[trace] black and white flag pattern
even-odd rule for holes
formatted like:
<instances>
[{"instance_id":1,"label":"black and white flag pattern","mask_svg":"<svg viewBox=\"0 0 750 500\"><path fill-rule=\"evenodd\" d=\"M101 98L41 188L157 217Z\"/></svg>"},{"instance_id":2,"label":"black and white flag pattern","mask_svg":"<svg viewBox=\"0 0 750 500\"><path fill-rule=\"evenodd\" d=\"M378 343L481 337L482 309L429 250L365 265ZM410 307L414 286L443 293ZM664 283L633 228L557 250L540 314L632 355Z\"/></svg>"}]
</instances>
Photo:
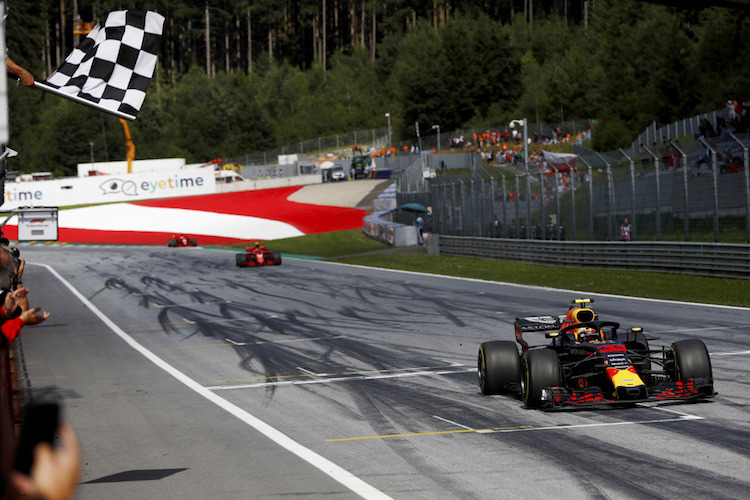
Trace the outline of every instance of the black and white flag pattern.
<instances>
[{"instance_id":1,"label":"black and white flag pattern","mask_svg":"<svg viewBox=\"0 0 750 500\"><path fill-rule=\"evenodd\" d=\"M147 89L155 69L163 27L164 17L158 13L132 10L110 12L103 25L97 25L86 37L81 44L70 53L63 64L43 82L36 82L35 86L45 90L129 120L134 120L144 101Z\"/></svg>"}]
</instances>

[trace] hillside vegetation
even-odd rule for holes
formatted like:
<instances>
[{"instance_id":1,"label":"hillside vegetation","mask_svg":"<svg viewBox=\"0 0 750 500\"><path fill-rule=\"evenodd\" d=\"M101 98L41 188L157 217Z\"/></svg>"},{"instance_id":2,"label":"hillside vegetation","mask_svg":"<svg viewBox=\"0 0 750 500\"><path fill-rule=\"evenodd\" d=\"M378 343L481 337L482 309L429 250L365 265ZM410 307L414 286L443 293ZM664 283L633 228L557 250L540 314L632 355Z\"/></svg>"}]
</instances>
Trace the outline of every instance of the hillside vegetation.
<instances>
[{"instance_id":1,"label":"hillside vegetation","mask_svg":"<svg viewBox=\"0 0 750 500\"><path fill-rule=\"evenodd\" d=\"M131 127L137 158L184 157L191 163L230 157L336 133L386 126L385 112L391 114L394 142L413 139L416 121L426 130L439 123L446 139L456 127L505 127L510 120L528 116L532 131L535 123L597 118L593 147L603 151L627 144L652 121L662 124L721 107L728 99L745 97L750 81L750 69L738 55L750 53L750 31L746 30L747 12L722 8L682 9L633 0L554 0L436 1L264 0L158 0L146 2L103 0L77 0L82 20L101 21L109 10L138 7L159 11L167 18L158 68L139 118ZM22 153L9 168L24 171L53 171L56 175L71 174L78 162L125 159L125 142L119 120L38 90L9 86L11 146ZM10 0L7 24L8 54L42 80L73 47L71 2Z\"/></svg>"}]
</instances>

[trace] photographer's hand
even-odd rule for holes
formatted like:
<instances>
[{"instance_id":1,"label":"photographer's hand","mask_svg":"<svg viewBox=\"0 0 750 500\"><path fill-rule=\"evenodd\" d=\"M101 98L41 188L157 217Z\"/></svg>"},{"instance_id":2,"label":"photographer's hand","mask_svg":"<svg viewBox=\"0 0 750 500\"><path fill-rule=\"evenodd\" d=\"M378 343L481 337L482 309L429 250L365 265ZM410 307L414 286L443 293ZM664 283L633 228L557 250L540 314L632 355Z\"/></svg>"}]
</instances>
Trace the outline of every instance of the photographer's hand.
<instances>
[{"instance_id":1,"label":"photographer's hand","mask_svg":"<svg viewBox=\"0 0 750 500\"><path fill-rule=\"evenodd\" d=\"M5 300L3 306L4 312L6 317L9 317L16 309L25 298L28 293L29 289L21 287L13 291L6 294Z\"/></svg>"},{"instance_id":2,"label":"photographer's hand","mask_svg":"<svg viewBox=\"0 0 750 500\"><path fill-rule=\"evenodd\" d=\"M59 427L59 431L61 446L53 448L47 443L41 443L34 448L34 464L31 471L31 476L27 476L19 472L12 472L11 480L16 489L23 495L49 500L65 500L73 498L81 473L81 457L79 441L73 428L69 424L62 422Z\"/></svg>"}]
</instances>

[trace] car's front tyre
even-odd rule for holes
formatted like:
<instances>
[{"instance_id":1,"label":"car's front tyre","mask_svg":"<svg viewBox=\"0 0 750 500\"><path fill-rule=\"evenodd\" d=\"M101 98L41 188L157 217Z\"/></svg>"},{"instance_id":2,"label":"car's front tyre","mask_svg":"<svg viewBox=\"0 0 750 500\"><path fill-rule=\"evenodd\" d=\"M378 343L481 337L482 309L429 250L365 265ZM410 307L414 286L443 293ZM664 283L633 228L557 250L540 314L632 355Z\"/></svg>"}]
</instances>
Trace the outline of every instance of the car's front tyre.
<instances>
[{"instance_id":1,"label":"car's front tyre","mask_svg":"<svg viewBox=\"0 0 750 500\"><path fill-rule=\"evenodd\" d=\"M669 353L673 381L685 382L691 379L704 379L709 381L711 386L704 391L712 394L713 379L711 361L706 347L702 340L698 339L687 339L674 342L671 346Z\"/></svg>"},{"instance_id":2,"label":"car's front tyre","mask_svg":"<svg viewBox=\"0 0 750 500\"><path fill-rule=\"evenodd\" d=\"M561 385L561 376L560 363L556 352L548 349L528 350L523 356L522 361L523 368L522 385L523 399L524 403L527 408L539 408L542 404L542 389L548 387L556 387Z\"/></svg>"},{"instance_id":3,"label":"car's front tyre","mask_svg":"<svg viewBox=\"0 0 750 500\"><path fill-rule=\"evenodd\" d=\"M488 395L516 391L520 382L521 376L520 360L515 342L510 341L492 341L481 344L478 353L478 376L480 389L483 394Z\"/></svg>"}]
</instances>

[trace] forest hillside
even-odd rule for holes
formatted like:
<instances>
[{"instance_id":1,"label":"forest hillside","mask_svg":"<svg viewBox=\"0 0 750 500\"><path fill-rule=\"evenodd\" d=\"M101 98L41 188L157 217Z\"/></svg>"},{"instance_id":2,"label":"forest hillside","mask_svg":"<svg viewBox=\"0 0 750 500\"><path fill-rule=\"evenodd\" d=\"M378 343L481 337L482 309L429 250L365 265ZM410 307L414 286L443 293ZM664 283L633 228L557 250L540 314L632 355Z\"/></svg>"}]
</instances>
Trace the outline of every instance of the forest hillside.
<instances>
[{"instance_id":1,"label":"forest hillside","mask_svg":"<svg viewBox=\"0 0 750 500\"><path fill-rule=\"evenodd\" d=\"M79 0L10 0L6 23L8 55L41 80L55 69L83 35L73 33L77 21L99 23L110 11L128 8L155 10L166 17L159 63L139 119L130 126L138 158L183 157L191 163L236 156L326 135L385 126L384 113L391 113L394 139L409 139L414 133L414 123L439 124L446 135L457 128L504 126L511 120L527 116L530 123L595 118L594 148L604 151L629 144L652 120L660 124L720 108L729 100L747 96L750 72L744 56L750 53L750 30L746 29L748 8L741 2L702 2L700 8L681 8L635 0L266 0L156 0L149 1ZM12 169L70 175L78 162L125 159L123 130L117 119L38 90L9 85L11 147L22 152Z\"/></svg>"}]
</instances>

